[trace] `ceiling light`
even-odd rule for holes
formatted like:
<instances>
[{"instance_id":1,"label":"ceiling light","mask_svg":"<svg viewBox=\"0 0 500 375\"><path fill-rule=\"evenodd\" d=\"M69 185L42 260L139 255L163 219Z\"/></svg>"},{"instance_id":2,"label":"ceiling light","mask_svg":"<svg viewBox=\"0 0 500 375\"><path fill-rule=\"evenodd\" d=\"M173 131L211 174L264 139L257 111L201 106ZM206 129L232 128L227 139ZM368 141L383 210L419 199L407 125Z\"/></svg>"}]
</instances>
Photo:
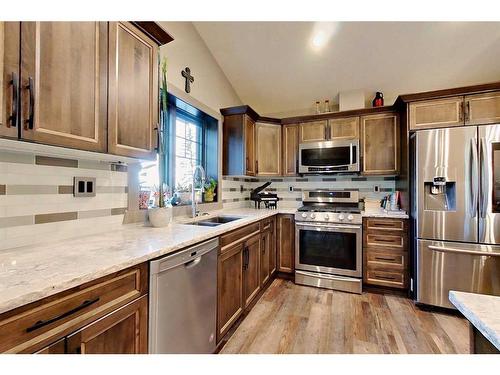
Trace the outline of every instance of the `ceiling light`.
<instances>
[{"instance_id":1,"label":"ceiling light","mask_svg":"<svg viewBox=\"0 0 500 375\"><path fill-rule=\"evenodd\" d=\"M314 24L311 38L310 43L313 50L318 51L324 48L328 43L337 30L338 26L338 22L316 22Z\"/></svg>"}]
</instances>

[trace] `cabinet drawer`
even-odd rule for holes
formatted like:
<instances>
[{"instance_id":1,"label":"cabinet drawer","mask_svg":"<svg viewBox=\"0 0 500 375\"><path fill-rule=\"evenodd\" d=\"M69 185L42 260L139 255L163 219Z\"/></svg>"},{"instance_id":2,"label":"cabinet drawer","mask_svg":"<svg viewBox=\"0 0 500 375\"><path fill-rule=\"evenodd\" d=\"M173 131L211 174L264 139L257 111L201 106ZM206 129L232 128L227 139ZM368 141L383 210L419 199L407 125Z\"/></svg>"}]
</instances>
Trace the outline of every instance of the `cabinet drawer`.
<instances>
[{"instance_id":1,"label":"cabinet drawer","mask_svg":"<svg viewBox=\"0 0 500 375\"><path fill-rule=\"evenodd\" d=\"M392 287L403 288L405 287L404 273L400 272L392 272L385 270L381 270L374 268L369 267L366 271L366 278L365 282L369 284L379 285Z\"/></svg>"},{"instance_id":2,"label":"cabinet drawer","mask_svg":"<svg viewBox=\"0 0 500 375\"><path fill-rule=\"evenodd\" d=\"M404 220L375 218L367 218L366 223L367 229L374 229L382 231L404 231Z\"/></svg>"},{"instance_id":3,"label":"cabinet drawer","mask_svg":"<svg viewBox=\"0 0 500 375\"><path fill-rule=\"evenodd\" d=\"M369 267L378 267L376 266L384 267L388 267L398 269L403 269L405 266L405 257L406 257L405 253L393 252L395 253L387 252L381 252L368 250L366 251L367 265Z\"/></svg>"},{"instance_id":4,"label":"cabinet drawer","mask_svg":"<svg viewBox=\"0 0 500 375\"><path fill-rule=\"evenodd\" d=\"M123 305L147 293L148 277L147 264L143 264L70 290L6 313L0 316L0 352L33 352L41 349L48 344Z\"/></svg>"},{"instance_id":5,"label":"cabinet drawer","mask_svg":"<svg viewBox=\"0 0 500 375\"><path fill-rule=\"evenodd\" d=\"M260 222L256 222L239 229L233 231L227 234L220 237L220 243L221 247L220 254L224 253L228 249L228 245L232 245L234 243L245 240L251 236L255 232L260 232Z\"/></svg>"},{"instance_id":6,"label":"cabinet drawer","mask_svg":"<svg viewBox=\"0 0 500 375\"><path fill-rule=\"evenodd\" d=\"M387 247L400 248L400 249L404 248L404 239L402 235L375 234L368 233L366 236L366 242L365 246Z\"/></svg>"}]
</instances>

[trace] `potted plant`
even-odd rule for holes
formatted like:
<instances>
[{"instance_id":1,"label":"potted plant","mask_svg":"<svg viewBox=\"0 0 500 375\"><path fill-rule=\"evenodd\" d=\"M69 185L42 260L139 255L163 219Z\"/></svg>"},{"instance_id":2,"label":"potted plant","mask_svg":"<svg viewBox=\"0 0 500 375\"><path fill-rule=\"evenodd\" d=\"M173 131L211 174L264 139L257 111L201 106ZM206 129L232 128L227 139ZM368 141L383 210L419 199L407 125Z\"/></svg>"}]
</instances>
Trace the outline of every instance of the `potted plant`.
<instances>
[{"instance_id":1,"label":"potted plant","mask_svg":"<svg viewBox=\"0 0 500 375\"><path fill-rule=\"evenodd\" d=\"M148 210L149 220L154 227L164 227L170 224L172 220L172 207L170 203L170 188L162 181L165 181L166 165L165 140L168 122L167 103L167 60L165 57L161 63L161 68L160 103L160 120L158 126L158 158L159 178L160 182L159 185L154 187L154 206Z\"/></svg>"},{"instance_id":2,"label":"potted plant","mask_svg":"<svg viewBox=\"0 0 500 375\"><path fill-rule=\"evenodd\" d=\"M205 187L204 198L204 202L214 202L215 190L217 186L217 182L214 178L210 177L209 182L205 184L204 189Z\"/></svg>"}]
</instances>

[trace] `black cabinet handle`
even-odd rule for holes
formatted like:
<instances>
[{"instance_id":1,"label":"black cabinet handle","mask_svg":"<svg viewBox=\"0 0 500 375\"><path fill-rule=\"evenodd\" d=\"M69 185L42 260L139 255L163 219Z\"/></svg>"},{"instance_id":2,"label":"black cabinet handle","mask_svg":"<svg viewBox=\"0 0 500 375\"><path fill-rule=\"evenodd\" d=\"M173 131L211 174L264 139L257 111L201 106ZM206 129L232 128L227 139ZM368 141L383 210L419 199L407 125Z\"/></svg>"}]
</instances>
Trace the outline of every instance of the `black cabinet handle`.
<instances>
[{"instance_id":1,"label":"black cabinet handle","mask_svg":"<svg viewBox=\"0 0 500 375\"><path fill-rule=\"evenodd\" d=\"M26 329L27 334L28 333L34 331L55 322L71 315L95 303L99 301L101 299L98 297L95 298L90 300L86 300L80 305L60 315L50 319L42 321L38 321L34 324Z\"/></svg>"},{"instance_id":2,"label":"black cabinet handle","mask_svg":"<svg viewBox=\"0 0 500 375\"><path fill-rule=\"evenodd\" d=\"M27 125L28 125L26 129L33 129L34 121L34 82L32 77L29 77L28 81L28 85L26 87L29 91L29 117L26 121Z\"/></svg>"},{"instance_id":3,"label":"black cabinet handle","mask_svg":"<svg viewBox=\"0 0 500 375\"><path fill-rule=\"evenodd\" d=\"M10 126L15 127L17 127L18 114L19 102L18 90L19 80L16 73L14 71L12 74L12 78L11 82L13 90L12 97L12 113L9 119L10 119L12 125Z\"/></svg>"}]
</instances>

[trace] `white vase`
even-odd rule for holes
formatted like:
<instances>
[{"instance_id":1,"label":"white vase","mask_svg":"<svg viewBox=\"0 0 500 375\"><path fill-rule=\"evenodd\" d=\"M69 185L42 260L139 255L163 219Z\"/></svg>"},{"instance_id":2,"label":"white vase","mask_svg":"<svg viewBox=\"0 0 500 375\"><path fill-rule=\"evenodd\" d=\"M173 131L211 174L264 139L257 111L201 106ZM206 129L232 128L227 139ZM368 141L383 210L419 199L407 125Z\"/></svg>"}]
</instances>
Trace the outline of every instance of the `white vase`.
<instances>
[{"instance_id":1,"label":"white vase","mask_svg":"<svg viewBox=\"0 0 500 375\"><path fill-rule=\"evenodd\" d=\"M148 210L149 220L152 226L158 228L167 226L171 223L172 219L172 207L164 207L160 208L152 208Z\"/></svg>"}]
</instances>

